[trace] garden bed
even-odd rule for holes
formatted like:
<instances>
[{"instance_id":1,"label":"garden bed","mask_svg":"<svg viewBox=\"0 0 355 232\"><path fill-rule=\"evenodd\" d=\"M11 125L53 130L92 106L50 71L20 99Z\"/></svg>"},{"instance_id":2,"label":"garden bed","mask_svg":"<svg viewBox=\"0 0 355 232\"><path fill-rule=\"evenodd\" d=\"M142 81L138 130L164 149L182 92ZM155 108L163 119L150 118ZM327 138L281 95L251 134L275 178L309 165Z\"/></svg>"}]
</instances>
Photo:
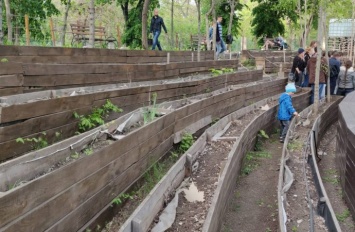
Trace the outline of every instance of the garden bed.
<instances>
[{"instance_id":1,"label":"garden bed","mask_svg":"<svg viewBox=\"0 0 355 232\"><path fill-rule=\"evenodd\" d=\"M180 173L185 173L185 164L189 167L187 173L197 171L195 174L192 174L192 181L196 184L198 191L205 190L204 195L204 202L212 201L212 206L209 211L204 207L205 212L203 217L200 211L191 217L185 217L182 221L176 220L177 227L181 226L190 225L189 229L197 227L201 229L203 225L210 231L217 231L221 215L215 217L211 215L218 213L225 207L226 201L221 201L219 194L223 195L222 200L227 193L220 192L222 183L218 181L225 178L226 173L235 173L231 170L227 171L225 167L230 166L230 159L238 157L234 162L241 163L241 157L235 153L236 149L236 143L240 144L240 138L233 138L229 136L223 137L217 136L224 133L231 124L229 122L237 119L249 112L255 111L255 105L251 105L236 112L220 120L205 132L197 141L182 157L150 194L132 215L121 229L120 231L147 231L154 218L153 212L158 213L162 205L166 200L167 196L173 196L176 188L172 187L180 184L166 180L179 179L182 181L182 177L172 178ZM224 167L223 157L215 156L210 159L205 159L206 163L202 161L207 155L202 156L204 148L208 152L213 148L227 149L225 153L228 158ZM295 103L304 106L308 100L308 93L304 93L295 99ZM267 124L268 118L270 122L277 108L272 107L273 114L265 112L259 121ZM252 122L250 124L255 132L251 137L243 138L251 144L259 129ZM206 169L209 169L208 173L214 176L206 175L204 180L212 182L205 185L198 184L199 179L204 176L201 172L207 173ZM258 107L271 101L265 100L257 103ZM212 165L204 166L212 159L217 162ZM179 207L176 213L189 212L188 210L179 210ZM185 202L182 192L179 200ZM194 203L199 206L206 203ZM194 162L199 159L199 165ZM192 224L188 224L184 221L190 221ZM195 170L195 166L199 166L197 170ZM221 146L222 143L227 146ZM189 207L190 210L195 207ZM232 166L236 167L237 163ZM150 208L154 205L154 209ZM211 166L211 169L206 168ZM250 145L245 148L252 146Z\"/></svg>"},{"instance_id":2,"label":"garden bed","mask_svg":"<svg viewBox=\"0 0 355 232\"><path fill-rule=\"evenodd\" d=\"M339 226L334 214L320 177L317 165L316 156L314 153L314 140L313 136L321 136L326 129L328 124L336 119L337 114L333 113L339 102L339 97L333 102L323 104L318 111L318 115L312 114L312 105L301 113L301 119L293 120L286 138L283 153L281 164L279 184L279 200L279 211L284 213L279 215L279 220L281 231L314 229L317 231L339 231L338 226ZM322 117L324 120L317 119Z\"/></svg>"},{"instance_id":3,"label":"garden bed","mask_svg":"<svg viewBox=\"0 0 355 232\"><path fill-rule=\"evenodd\" d=\"M1 194L0 201L0 228L7 230L20 230L24 228L36 231L47 229L51 231L56 230L67 231L76 230L80 228L109 204L114 198L127 189L146 172L149 167L163 156L171 147L174 141L180 141L182 132L187 129L193 132L209 124L213 119L222 117L251 103L280 92L284 89L285 80L275 80L242 87L229 88L224 92L206 98L180 108L157 119L131 132L121 139L95 152L67 165L63 166L56 170ZM66 145L67 155L71 154L70 142ZM38 151L46 153L54 147L49 147ZM73 140L77 145L85 140ZM63 145L64 141L58 144ZM264 87L263 91L259 90Z\"/></svg>"}]
</instances>

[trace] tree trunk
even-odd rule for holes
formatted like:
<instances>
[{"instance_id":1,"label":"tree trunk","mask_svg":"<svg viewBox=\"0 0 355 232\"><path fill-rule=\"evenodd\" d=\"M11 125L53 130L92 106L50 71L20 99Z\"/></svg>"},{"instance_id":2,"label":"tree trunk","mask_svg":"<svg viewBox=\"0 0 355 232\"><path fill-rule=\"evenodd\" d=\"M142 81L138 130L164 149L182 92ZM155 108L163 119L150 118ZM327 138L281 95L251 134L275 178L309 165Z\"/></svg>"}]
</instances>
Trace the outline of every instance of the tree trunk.
<instances>
[{"instance_id":1,"label":"tree trunk","mask_svg":"<svg viewBox=\"0 0 355 232\"><path fill-rule=\"evenodd\" d=\"M314 104L313 111L317 116L319 104L319 81L321 66L322 50L322 46L321 46L323 39L323 24L324 16L323 18L324 12L322 4L321 2L319 8L318 27L318 40L317 55L316 71L314 87Z\"/></svg>"},{"instance_id":2,"label":"tree trunk","mask_svg":"<svg viewBox=\"0 0 355 232\"><path fill-rule=\"evenodd\" d=\"M228 35L231 35L231 31L232 27L233 18L235 10L235 6L236 4L235 0L231 0L230 5L231 8L229 21L228 30ZM228 48L229 52L231 52L230 48L231 44L228 44Z\"/></svg>"},{"instance_id":3,"label":"tree trunk","mask_svg":"<svg viewBox=\"0 0 355 232\"><path fill-rule=\"evenodd\" d=\"M211 0L211 7L208 12L207 12L205 17L206 25L206 37L207 49L210 50L211 50L211 42L209 36L209 22L208 17L212 12L212 11L214 8L214 0Z\"/></svg>"},{"instance_id":4,"label":"tree trunk","mask_svg":"<svg viewBox=\"0 0 355 232\"><path fill-rule=\"evenodd\" d=\"M355 11L355 0L353 0L352 3L352 9L353 7L352 16L352 32L351 39L349 56L353 63L354 63L354 52L355 54L354 49L355 51L354 46L354 41L355 37L354 32L355 34L354 26L355 14L354 9Z\"/></svg>"},{"instance_id":5,"label":"tree trunk","mask_svg":"<svg viewBox=\"0 0 355 232\"><path fill-rule=\"evenodd\" d=\"M171 46L173 49L174 45L174 24L173 26L174 18L174 0L172 0L171 7L171 30L170 28L171 34Z\"/></svg>"},{"instance_id":6,"label":"tree trunk","mask_svg":"<svg viewBox=\"0 0 355 232\"><path fill-rule=\"evenodd\" d=\"M13 41L13 32L12 21L10 5L10 0L4 0L6 11L7 31L8 29L8 42L12 43Z\"/></svg>"},{"instance_id":7,"label":"tree trunk","mask_svg":"<svg viewBox=\"0 0 355 232\"><path fill-rule=\"evenodd\" d=\"M215 0L212 0L213 4L212 14L213 20L213 46L214 56L214 60L217 60L216 51L216 31L217 27L216 18L216 14L215 10L214 3Z\"/></svg>"},{"instance_id":8,"label":"tree trunk","mask_svg":"<svg viewBox=\"0 0 355 232\"><path fill-rule=\"evenodd\" d=\"M2 21L3 23L2 16L3 18L2 13L2 0L0 0L0 10L1 14L0 19L0 45L4 44L3 43L3 30Z\"/></svg>"},{"instance_id":9,"label":"tree trunk","mask_svg":"<svg viewBox=\"0 0 355 232\"><path fill-rule=\"evenodd\" d=\"M65 40L67 25L68 13L70 8L71 2L71 0L68 0L65 8L65 12L63 20L63 26L61 35L60 42L62 45L63 47L65 44Z\"/></svg>"},{"instance_id":10,"label":"tree trunk","mask_svg":"<svg viewBox=\"0 0 355 232\"><path fill-rule=\"evenodd\" d=\"M197 57L197 61L200 61L200 57L201 45L201 17L200 2L201 4L200 0L195 0L197 8L198 16L198 40Z\"/></svg>"},{"instance_id":11,"label":"tree trunk","mask_svg":"<svg viewBox=\"0 0 355 232\"><path fill-rule=\"evenodd\" d=\"M94 48L95 36L95 0L90 0L89 15L89 28L90 32L89 39L89 46L90 48Z\"/></svg>"},{"instance_id":12,"label":"tree trunk","mask_svg":"<svg viewBox=\"0 0 355 232\"><path fill-rule=\"evenodd\" d=\"M143 49L147 50L148 49L147 34L147 19L148 9L150 1L151 0L145 0L144 3L142 13L142 45Z\"/></svg>"},{"instance_id":13,"label":"tree trunk","mask_svg":"<svg viewBox=\"0 0 355 232\"><path fill-rule=\"evenodd\" d=\"M326 58L328 67L327 80L327 102L329 102L331 101L330 84L330 72L329 57L328 52L329 54L328 37L328 28L326 24L326 22L324 19L324 24L323 26L324 30L325 46ZM324 15L324 18L326 18L326 15Z\"/></svg>"},{"instance_id":14,"label":"tree trunk","mask_svg":"<svg viewBox=\"0 0 355 232\"><path fill-rule=\"evenodd\" d=\"M128 0L125 0L127 1L122 4L121 3L121 7L123 14L125 22L125 24L126 26L128 21L129 15L129 11L128 7L129 9L129 4Z\"/></svg>"}]
</instances>

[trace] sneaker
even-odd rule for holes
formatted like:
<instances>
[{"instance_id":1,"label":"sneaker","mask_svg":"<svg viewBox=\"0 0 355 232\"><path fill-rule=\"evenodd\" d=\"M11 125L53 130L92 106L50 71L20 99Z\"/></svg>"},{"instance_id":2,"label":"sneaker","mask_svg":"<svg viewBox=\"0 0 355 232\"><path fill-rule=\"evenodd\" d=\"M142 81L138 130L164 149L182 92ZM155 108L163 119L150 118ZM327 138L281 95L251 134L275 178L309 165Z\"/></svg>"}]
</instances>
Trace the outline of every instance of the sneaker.
<instances>
[{"instance_id":1,"label":"sneaker","mask_svg":"<svg viewBox=\"0 0 355 232\"><path fill-rule=\"evenodd\" d=\"M279 139L280 143L284 143L284 138L280 137L280 141Z\"/></svg>"}]
</instances>

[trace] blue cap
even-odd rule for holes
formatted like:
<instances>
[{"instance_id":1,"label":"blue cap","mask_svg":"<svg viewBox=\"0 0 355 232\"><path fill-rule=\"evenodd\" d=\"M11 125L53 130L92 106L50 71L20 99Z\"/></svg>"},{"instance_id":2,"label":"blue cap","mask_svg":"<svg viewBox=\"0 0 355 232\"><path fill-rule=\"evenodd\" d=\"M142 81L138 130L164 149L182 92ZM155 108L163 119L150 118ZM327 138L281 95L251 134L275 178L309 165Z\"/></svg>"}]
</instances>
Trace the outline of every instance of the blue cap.
<instances>
[{"instance_id":1,"label":"blue cap","mask_svg":"<svg viewBox=\"0 0 355 232\"><path fill-rule=\"evenodd\" d=\"M285 88L286 92L287 93L291 93L291 92L295 93L296 91L296 87L294 83L288 83Z\"/></svg>"},{"instance_id":2,"label":"blue cap","mask_svg":"<svg viewBox=\"0 0 355 232\"><path fill-rule=\"evenodd\" d=\"M303 48L299 48L298 50L298 54L300 54L304 52L305 50Z\"/></svg>"}]
</instances>

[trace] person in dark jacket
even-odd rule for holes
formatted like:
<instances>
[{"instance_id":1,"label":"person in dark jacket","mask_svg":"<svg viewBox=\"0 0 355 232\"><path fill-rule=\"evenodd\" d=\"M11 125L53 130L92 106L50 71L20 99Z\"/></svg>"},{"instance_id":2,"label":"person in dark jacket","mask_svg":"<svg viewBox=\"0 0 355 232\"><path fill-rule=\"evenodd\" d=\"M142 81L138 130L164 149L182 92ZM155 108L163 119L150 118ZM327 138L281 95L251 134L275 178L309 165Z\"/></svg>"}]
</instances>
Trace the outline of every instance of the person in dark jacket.
<instances>
[{"instance_id":1,"label":"person in dark jacket","mask_svg":"<svg viewBox=\"0 0 355 232\"><path fill-rule=\"evenodd\" d=\"M340 72L340 68L341 64L339 58L340 60L340 53L336 52L334 52L329 60L330 76L330 94L332 95L336 94L335 91L336 84L338 76Z\"/></svg>"},{"instance_id":2,"label":"person in dark jacket","mask_svg":"<svg viewBox=\"0 0 355 232\"><path fill-rule=\"evenodd\" d=\"M224 41L222 35L222 24L221 26L222 20L222 16L218 16L217 18L216 25L216 56L218 60L220 54L224 52L226 49Z\"/></svg>"},{"instance_id":3,"label":"person in dark jacket","mask_svg":"<svg viewBox=\"0 0 355 232\"><path fill-rule=\"evenodd\" d=\"M158 39L160 35L162 26L166 34L167 32L167 30L163 20L158 14L158 9L155 9L154 11L154 15L152 18L150 27L150 31L153 35L153 41L152 50L155 50L156 45L161 52L162 49Z\"/></svg>"},{"instance_id":4,"label":"person in dark jacket","mask_svg":"<svg viewBox=\"0 0 355 232\"><path fill-rule=\"evenodd\" d=\"M303 48L299 48L298 51L298 55L294 57L293 64L291 70L291 71L295 76L295 83L300 87L303 80L303 74L306 67L306 64L304 59L305 51Z\"/></svg>"},{"instance_id":5,"label":"person in dark jacket","mask_svg":"<svg viewBox=\"0 0 355 232\"><path fill-rule=\"evenodd\" d=\"M292 95L296 92L296 88L294 83L288 83L285 88L286 92L282 94L281 95L279 99L278 121L279 119L281 127L280 134L280 142L282 142L283 143L289 128L290 122L292 118L292 116L299 116L299 115L294 108L292 104L292 100L291 95Z\"/></svg>"}]
</instances>

